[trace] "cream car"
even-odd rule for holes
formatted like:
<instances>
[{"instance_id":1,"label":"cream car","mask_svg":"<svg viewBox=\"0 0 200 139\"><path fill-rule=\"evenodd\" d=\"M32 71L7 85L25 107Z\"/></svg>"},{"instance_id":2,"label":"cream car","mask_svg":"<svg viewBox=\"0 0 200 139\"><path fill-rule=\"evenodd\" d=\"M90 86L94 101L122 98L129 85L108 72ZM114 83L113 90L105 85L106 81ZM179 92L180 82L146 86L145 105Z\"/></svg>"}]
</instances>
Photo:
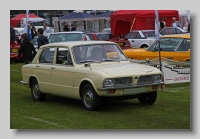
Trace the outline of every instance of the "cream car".
<instances>
[{"instance_id":1,"label":"cream car","mask_svg":"<svg viewBox=\"0 0 200 139\"><path fill-rule=\"evenodd\" d=\"M47 44L41 47L32 62L33 63L22 66L22 81L19 81L30 88L33 99L37 101L43 101L47 94L62 96L81 100L83 107L87 110L94 110L100 107L101 102L105 100L115 99L117 100L138 98L140 103L152 105L156 101L158 88L160 84L163 84L161 71L151 66L135 63L131 63L116 43L104 41L72 41L70 42L64 42Z\"/></svg>"}]
</instances>

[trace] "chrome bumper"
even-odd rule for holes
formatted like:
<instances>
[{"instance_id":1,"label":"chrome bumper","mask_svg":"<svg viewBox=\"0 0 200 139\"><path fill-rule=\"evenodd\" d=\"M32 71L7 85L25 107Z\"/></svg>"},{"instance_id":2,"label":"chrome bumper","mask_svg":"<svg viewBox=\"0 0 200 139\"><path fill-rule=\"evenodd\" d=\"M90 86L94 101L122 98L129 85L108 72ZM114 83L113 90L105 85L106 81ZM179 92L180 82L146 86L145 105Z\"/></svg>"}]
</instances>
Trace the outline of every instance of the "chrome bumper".
<instances>
[{"instance_id":1,"label":"chrome bumper","mask_svg":"<svg viewBox=\"0 0 200 139\"><path fill-rule=\"evenodd\" d=\"M164 84L164 82L160 82L158 83L146 84L142 85L138 85L126 86L117 86L113 87L99 88L96 89L100 90L104 90L115 89L119 89L132 88L144 87L149 86L156 85L160 85Z\"/></svg>"},{"instance_id":2,"label":"chrome bumper","mask_svg":"<svg viewBox=\"0 0 200 139\"><path fill-rule=\"evenodd\" d=\"M28 83L24 81L21 81L19 82L25 85L28 85Z\"/></svg>"}]
</instances>

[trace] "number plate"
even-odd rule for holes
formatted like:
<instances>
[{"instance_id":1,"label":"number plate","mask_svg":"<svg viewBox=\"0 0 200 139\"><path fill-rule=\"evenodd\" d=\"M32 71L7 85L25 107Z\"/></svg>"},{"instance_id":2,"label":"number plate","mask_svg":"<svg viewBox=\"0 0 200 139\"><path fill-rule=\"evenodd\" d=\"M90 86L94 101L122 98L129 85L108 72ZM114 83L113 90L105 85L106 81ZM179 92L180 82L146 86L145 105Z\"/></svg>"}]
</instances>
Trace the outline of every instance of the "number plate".
<instances>
[{"instance_id":1,"label":"number plate","mask_svg":"<svg viewBox=\"0 0 200 139\"><path fill-rule=\"evenodd\" d=\"M143 92L145 92L146 88L145 90L145 87L141 87L139 88L134 88L124 89L124 94L131 94L129 95L134 94L135 94Z\"/></svg>"},{"instance_id":2,"label":"number plate","mask_svg":"<svg viewBox=\"0 0 200 139\"><path fill-rule=\"evenodd\" d=\"M18 53L18 49L12 49L13 54L14 53Z\"/></svg>"}]
</instances>

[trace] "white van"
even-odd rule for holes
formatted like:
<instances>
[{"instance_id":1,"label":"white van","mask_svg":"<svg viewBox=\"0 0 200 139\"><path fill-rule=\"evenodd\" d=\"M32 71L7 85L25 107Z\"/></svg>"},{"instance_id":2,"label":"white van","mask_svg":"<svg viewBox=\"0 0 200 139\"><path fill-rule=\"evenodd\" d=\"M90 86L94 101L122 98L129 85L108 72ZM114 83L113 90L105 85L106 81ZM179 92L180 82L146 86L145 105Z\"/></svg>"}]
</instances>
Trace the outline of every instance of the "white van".
<instances>
[{"instance_id":1,"label":"white van","mask_svg":"<svg viewBox=\"0 0 200 139\"><path fill-rule=\"evenodd\" d=\"M43 26L43 22L46 21L42 18L29 18L28 24L31 24L31 26ZM22 18L20 23L22 28L24 28L26 24L26 18Z\"/></svg>"}]
</instances>

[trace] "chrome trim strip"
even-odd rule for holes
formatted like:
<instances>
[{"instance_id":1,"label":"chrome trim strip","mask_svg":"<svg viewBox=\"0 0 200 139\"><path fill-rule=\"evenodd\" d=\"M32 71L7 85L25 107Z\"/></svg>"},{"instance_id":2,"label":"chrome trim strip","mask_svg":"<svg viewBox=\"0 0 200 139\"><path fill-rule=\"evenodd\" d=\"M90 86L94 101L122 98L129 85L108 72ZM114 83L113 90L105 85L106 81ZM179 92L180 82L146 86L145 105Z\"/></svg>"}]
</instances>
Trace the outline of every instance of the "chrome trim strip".
<instances>
[{"instance_id":1,"label":"chrome trim strip","mask_svg":"<svg viewBox=\"0 0 200 139\"><path fill-rule=\"evenodd\" d=\"M99 88L96 89L100 90L104 90L115 89L119 89L132 88L145 87L147 86L158 85L164 84L164 82L161 82L157 83L147 84L141 85L137 85L127 86L113 87Z\"/></svg>"},{"instance_id":2,"label":"chrome trim strip","mask_svg":"<svg viewBox=\"0 0 200 139\"><path fill-rule=\"evenodd\" d=\"M27 85L28 85L28 83L24 81L20 81L20 83Z\"/></svg>"}]
</instances>

